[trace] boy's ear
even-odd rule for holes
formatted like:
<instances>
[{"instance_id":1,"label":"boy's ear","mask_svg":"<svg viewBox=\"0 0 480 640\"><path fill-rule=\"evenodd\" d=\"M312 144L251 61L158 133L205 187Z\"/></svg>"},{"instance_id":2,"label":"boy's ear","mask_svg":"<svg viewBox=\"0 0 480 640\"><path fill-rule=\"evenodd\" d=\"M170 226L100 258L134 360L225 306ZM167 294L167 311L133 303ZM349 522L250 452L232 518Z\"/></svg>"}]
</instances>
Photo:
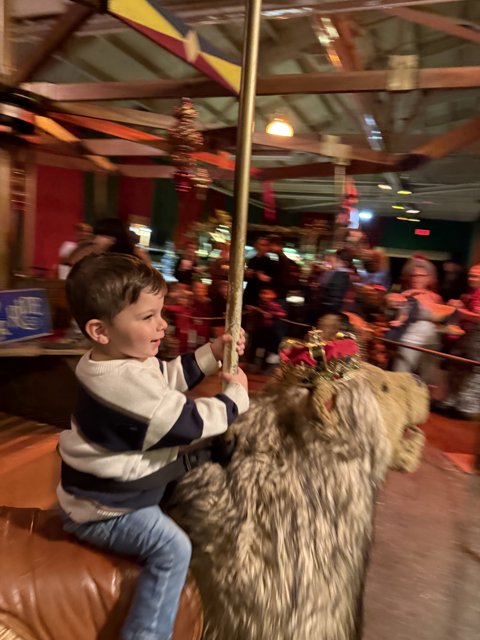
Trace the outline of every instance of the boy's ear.
<instances>
[{"instance_id":1,"label":"boy's ear","mask_svg":"<svg viewBox=\"0 0 480 640\"><path fill-rule=\"evenodd\" d=\"M104 345L109 344L109 337L108 333L107 328L104 322L98 319L90 319L85 326L85 330L91 340L99 344Z\"/></svg>"}]
</instances>

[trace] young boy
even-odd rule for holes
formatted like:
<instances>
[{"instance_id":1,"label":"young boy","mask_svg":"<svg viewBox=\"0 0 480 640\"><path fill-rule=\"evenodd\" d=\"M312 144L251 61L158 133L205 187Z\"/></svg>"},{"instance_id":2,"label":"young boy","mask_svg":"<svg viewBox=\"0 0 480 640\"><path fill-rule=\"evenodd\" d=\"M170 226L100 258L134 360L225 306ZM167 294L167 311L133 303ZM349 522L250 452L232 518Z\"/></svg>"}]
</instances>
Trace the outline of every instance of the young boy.
<instances>
[{"instance_id":1,"label":"young boy","mask_svg":"<svg viewBox=\"0 0 480 640\"><path fill-rule=\"evenodd\" d=\"M212 398L188 399L183 393L217 370L225 344L232 338L225 335L191 353L169 362L161 362L155 357L167 326L162 314L166 285L159 272L134 257L120 254L89 255L74 266L67 280L67 297L72 314L83 332L92 341L92 348L79 361L76 372L79 383L78 401L72 416L72 429L61 434L62 479L57 492L67 531L96 547L135 557L144 565L133 602L122 630L121 640L167 640L171 637L180 595L189 565L191 546L188 537L158 506L167 482L165 475L166 466L176 460L180 446L224 432L236 416L248 408L248 385L245 373L221 374L227 383L224 392ZM245 338L241 336L236 350L243 354Z\"/></svg>"}]
</instances>

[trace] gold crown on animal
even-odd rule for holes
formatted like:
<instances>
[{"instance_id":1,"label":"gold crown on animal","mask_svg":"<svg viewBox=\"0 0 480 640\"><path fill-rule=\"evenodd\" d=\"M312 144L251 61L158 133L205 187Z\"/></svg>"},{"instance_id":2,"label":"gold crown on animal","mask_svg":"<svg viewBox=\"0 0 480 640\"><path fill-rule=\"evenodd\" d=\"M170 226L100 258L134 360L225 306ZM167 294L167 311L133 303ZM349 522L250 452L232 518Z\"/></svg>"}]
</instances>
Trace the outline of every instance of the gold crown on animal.
<instances>
[{"instance_id":1,"label":"gold crown on animal","mask_svg":"<svg viewBox=\"0 0 480 640\"><path fill-rule=\"evenodd\" d=\"M282 342L279 349L280 367L285 377L293 377L297 384L308 387L313 386L318 378L334 381L348 378L360 368L361 361L360 352L355 336L351 333L337 332L334 341L324 341L322 330L313 330L308 332L306 340L286 339Z\"/></svg>"}]
</instances>

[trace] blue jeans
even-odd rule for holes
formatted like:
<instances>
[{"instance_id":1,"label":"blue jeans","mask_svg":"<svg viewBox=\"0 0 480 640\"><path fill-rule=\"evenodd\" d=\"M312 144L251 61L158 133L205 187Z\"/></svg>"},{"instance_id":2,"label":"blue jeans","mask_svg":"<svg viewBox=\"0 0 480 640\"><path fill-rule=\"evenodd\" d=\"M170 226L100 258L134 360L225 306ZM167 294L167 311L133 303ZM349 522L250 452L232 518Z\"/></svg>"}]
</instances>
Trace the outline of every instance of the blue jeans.
<instances>
[{"instance_id":1,"label":"blue jeans","mask_svg":"<svg viewBox=\"0 0 480 640\"><path fill-rule=\"evenodd\" d=\"M65 516L64 529L78 538L100 549L104 549L123 555L136 557L143 565L134 598L121 633L122 640L169 640L172 636L180 596L186 577L191 555L191 543L186 534L157 506L152 506L106 520L83 523L76 523Z\"/></svg>"}]
</instances>

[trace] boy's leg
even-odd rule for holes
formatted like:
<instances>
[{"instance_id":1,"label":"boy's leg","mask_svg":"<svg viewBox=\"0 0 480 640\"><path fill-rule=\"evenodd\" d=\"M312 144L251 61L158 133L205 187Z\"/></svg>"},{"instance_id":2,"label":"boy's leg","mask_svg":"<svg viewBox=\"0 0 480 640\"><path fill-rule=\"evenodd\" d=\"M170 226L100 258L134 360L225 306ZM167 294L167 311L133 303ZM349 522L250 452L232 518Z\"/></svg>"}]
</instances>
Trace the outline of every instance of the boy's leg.
<instances>
[{"instance_id":1,"label":"boy's leg","mask_svg":"<svg viewBox=\"0 0 480 640\"><path fill-rule=\"evenodd\" d=\"M135 511L116 518L97 522L78 524L68 520L64 528L81 540L89 543L98 548L110 550L119 554L136 557L144 566L140 575L135 595L121 634L122 640L168 640L172 634L180 596L185 581L191 554L191 543L186 534L167 516L158 507L154 506Z\"/></svg>"}]
</instances>

